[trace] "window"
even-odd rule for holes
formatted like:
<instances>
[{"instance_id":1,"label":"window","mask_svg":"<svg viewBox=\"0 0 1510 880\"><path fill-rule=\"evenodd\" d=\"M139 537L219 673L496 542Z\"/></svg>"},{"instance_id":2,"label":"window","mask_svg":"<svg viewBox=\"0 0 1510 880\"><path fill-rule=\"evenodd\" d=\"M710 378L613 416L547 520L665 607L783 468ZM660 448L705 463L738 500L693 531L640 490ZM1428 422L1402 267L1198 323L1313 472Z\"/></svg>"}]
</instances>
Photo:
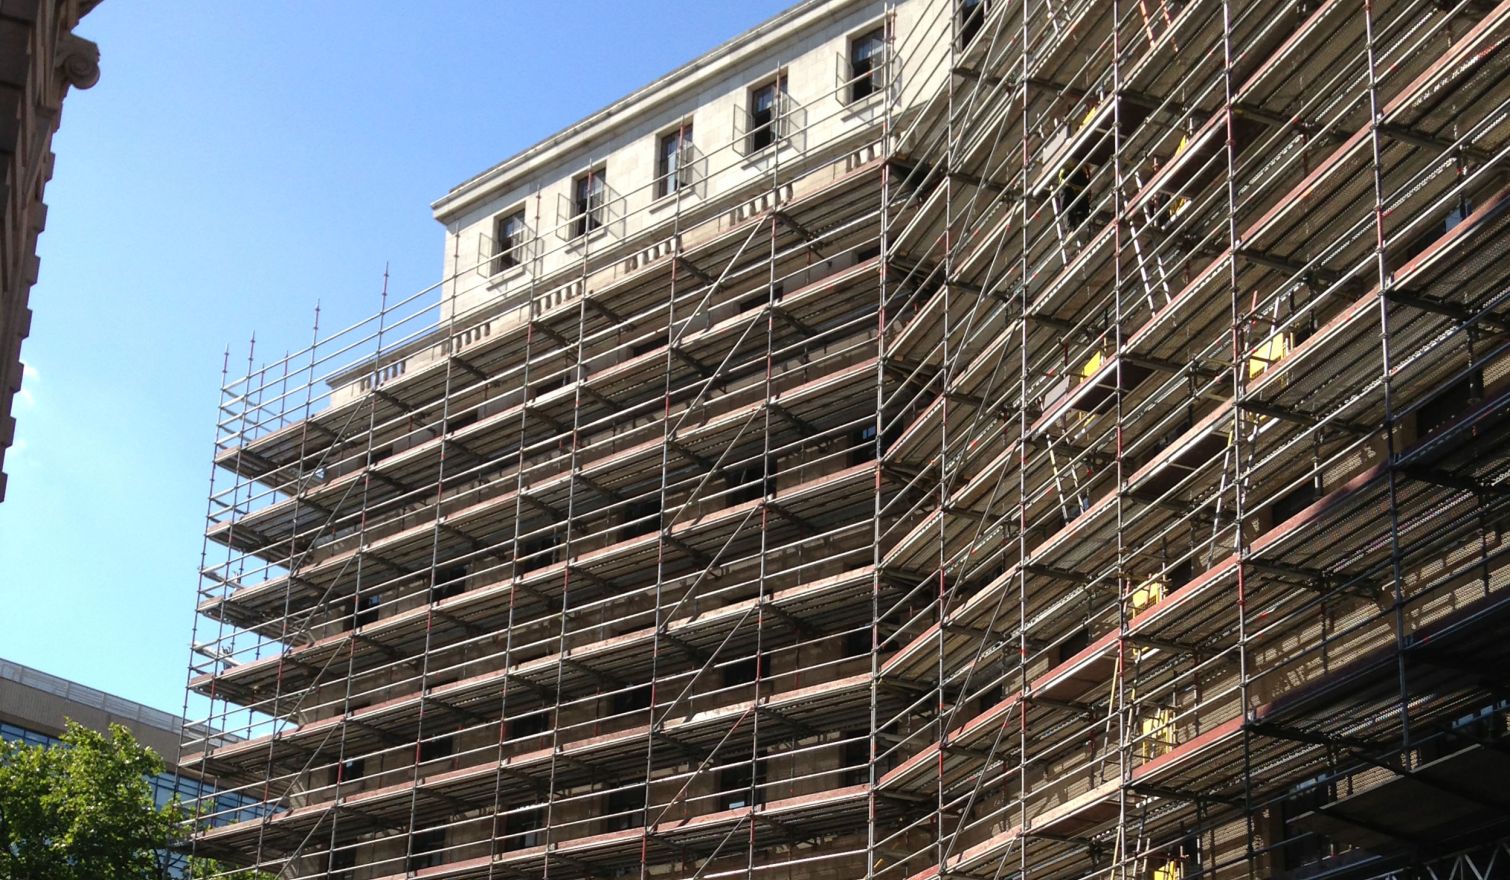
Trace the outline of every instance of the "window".
<instances>
[{"instance_id":1,"label":"window","mask_svg":"<svg viewBox=\"0 0 1510 880\"><path fill-rule=\"evenodd\" d=\"M510 851L537 846L541 841L539 830L541 824L541 811L536 809L505 815L503 850Z\"/></svg>"},{"instance_id":2,"label":"window","mask_svg":"<svg viewBox=\"0 0 1510 880\"><path fill-rule=\"evenodd\" d=\"M572 186L572 237L581 237L606 225L606 169L600 168L586 173L574 179Z\"/></svg>"},{"instance_id":3,"label":"window","mask_svg":"<svg viewBox=\"0 0 1510 880\"><path fill-rule=\"evenodd\" d=\"M751 90L749 97L749 117L748 152L755 153L770 146L777 141L781 114L781 100L784 83L783 78L779 77Z\"/></svg>"},{"instance_id":4,"label":"window","mask_svg":"<svg viewBox=\"0 0 1510 880\"><path fill-rule=\"evenodd\" d=\"M609 792L604 799L605 831L615 831L641 827L644 821L645 787L641 785Z\"/></svg>"},{"instance_id":5,"label":"window","mask_svg":"<svg viewBox=\"0 0 1510 880\"><path fill-rule=\"evenodd\" d=\"M733 661L722 667L722 678L725 688L753 682L763 673L769 675L770 671L769 662L762 657L754 656Z\"/></svg>"},{"instance_id":6,"label":"window","mask_svg":"<svg viewBox=\"0 0 1510 880\"><path fill-rule=\"evenodd\" d=\"M768 461L769 467L763 476L760 464L754 464L735 473L728 483L730 490L727 503L731 505L757 500L775 494L777 470L777 464L774 458Z\"/></svg>"},{"instance_id":7,"label":"window","mask_svg":"<svg viewBox=\"0 0 1510 880\"><path fill-rule=\"evenodd\" d=\"M766 779L766 765L763 752L751 762L725 768L718 773L719 808L726 810L754 806L764 803L764 786Z\"/></svg>"},{"instance_id":8,"label":"window","mask_svg":"<svg viewBox=\"0 0 1510 880\"><path fill-rule=\"evenodd\" d=\"M984 690L977 698L975 704L975 715L983 714L1005 699L1005 687L999 682Z\"/></svg>"},{"instance_id":9,"label":"window","mask_svg":"<svg viewBox=\"0 0 1510 880\"><path fill-rule=\"evenodd\" d=\"M769 286L766 292L748 297L738 302L736 307L740 314L763 308L770 303L780 302L784 294L784 282L776 282Z\"/></svg>"},{"instance_id":10,"label":"window","mask_svg":"<svg viewBox=\"0 0 1510 880\"><path fill-rule=\"evenodd\" d=\"M1090 645L1090 632L1088 627L1083 627L1070 635L1056 647L1056 664L1061 664L1066 662Z\"/></svg>"},{"instance_id":11,"label":"window","mask_svg":"<svg viewBox=\"0 0 1510 880\"><path fill-rule=\"evenodd\" d=\"M1484 399L1484 380L1482 370L1475 369L1466 376L1444 389L1420 407L1416 415L1417 432L1422 438L1435 433L1450 425Z\"/></svg>"},{"instance_id":12,"label":"window","mask_svg":"<svg viewBox=\"0 0 1510 880\"><path fill-rule=\"evenodd\" d=\"M900 184L903 189L921 198L926 198L934 189L943 176L935 173L933 166L918 159L911 166L905 165L898 165L901 176Z\"/></svg>"},{"instance_id":13,"label":"window","mask_svg":"<svg viewBox=\"0 0 1510 880\"><path fill-rule=\"evenodd\" d=\"M958 15L958 23L959 43L962 48L971 44L982 29L989 4L989 0L959 0Z\"/></svg>"},{"instance_id":14,"label":"window","mask_svg":"<svg viewBox=\"0 0 1510 880\"><path fill-rule=\"evenodd\" d=\"M530 389L530 399L537 399L562 388L567 387L572 381L571 377L566 371L536 383Z\"/></svg>"},{"instance_id":15,"label":"window","mask_svg":"<svg viewBox=\"0 0 1510 880\"><path fill-rule=\"evenodd\" d=\"M444 432L457 432L477 422L480 414L480 407L475 407L451 416L446 419L443 426Z\"/></svg>"},{"instance_id":16,"label":"window","mask_svg":"<svg viewBox=\"0 0 1510 880\"><path fill-rule=\"evenodd\" d=\"M885 35L882 26L852 38L849 49L849 102L858 102L881 90L884 61Z\"/></svg>"},{"instance_id":17,"label":"window","mask_svg":"<svg viewBox=\"0 0 1510 880\"><path fill-rule=\"evenodd\" d=\"M1304 510L1321 497L1321 492L1313 482L1307 481L1293 490L1278 498L1271 504L1271 512L1272 522L1276 525L1283 523Z\"/></svg>"},{"instance_id":18,"label":"window","mask_svg":"<svg viewBox=\"0 0 1510 880\"><path fill-rule=\"evenodd\" d=\"M624 513L624 524L620 532L620 540L626 540L659 531L661 507L658 498L630 502L626 507Z\"/></svg>"},{"instance_id":19,"label":"window","mask_svg":"<svg viewBox=\"0 0 1510 880\"><path fill-rule=\"evenodd\" d=\"M351 629L353 624L357 627L365 626L376 621L380 614L380 607L382 600L380 593L371 593L357 597L355 613L352 618L348 618L346 622L346 629Z\"/></svg>"},{"instance_id":20,"label":"window","mask_svg":"<svg viewBox=\"0 0 1510 880\"><path fill-rule=\"evenodd\" d=\"M870 746L867 732L859 730L852 730L844 734L846 740L842 746L840 759L841 769L841 785L848 786L867 784L870 778Z\"/></svg>"},{"instance_id":21,"label":"window","mask_svg":"<svg viewBox=\"0 0 1510 880\"><path fill-rule=\"evenodd\" d=\"M521 542L518 556L515 563L516 574L522 574L552 565L557 561L557 539L553 534Z\"/></svg>"},{"instance_id":22,"label":"window","mask_svg":"<svg viewBox=\"0 0 1510 880\"><path fill-rule=\"evenodd\" d=\"M659 141L657 155L657 178L656 191L657 197L663 197L679 191L691 181L686 161L689 157L692 144L692 125L688 123L681 126L675 131L662 135Z\"/></svg>"},{"instance_id":23,"label":"window","mask_svg":"<svg viewBox=\"0 0 1510 880\"><path fill-rule=\"evenodd\" d=\"M857 466L876 459L875 444L877 433L875 424L869 424L850 432L848 462L850 466Z\"/></svg>"},{"instance_id":24,"label":"window","mask_svg":"<svg viewBox=\"0 0 1510 880\"><path fill-rule=\"evenodd\" d=\"M521 209L496 218L494 228L494 249L491 274L497 274L521 264L524 258L524 247L527 231L524 211Z\"/></svg>"},{"instance_id":25,"label":"window","mask_svg":"<svg viewBox=\"0 0 1510 880\"><path fill-rule=\"evenodd\" d=\"M60 741L55 738L10 724L0 724L0 739L20 742L26 745L32 745L51 746L56 744Z\"/></svg>"},{"instance_id":26,"label":"window","mask_svg":"<svg viewBox=\"0 0 1510 880\"><path fill-rule=\"evenodd\" d=\"M419 763L424 763L450 757L454 751L454 737L449 735L424 741L419 746Z\"/></svg>"},{"instance_id":27,"label":"window","mask_svg":"<svg viewBox=\"0 0 1510 880\"><path fill-rule=\"evenodd\" d=\"M872 653L873 634L868 626L847 631L844 635L842 651L844 657L851 657L866 656Z\"/></svg>"},{"instance_id":28,"label":"window","mask_svg":"<svg viewBox=\"0 0 1510 880\"><path fill-rule=\"evenodd\" d=\"M365 775L365 758L358 757L345 760L332 770L332 785L343 783L348 783L361 778Z\"/></svg>"},{"instance_id":29,"label":"window","mask_svg":"<svg viewBox=\"0 0 1510 880\"><path fill-rule=\"evenodd\" d=\"M430 602L438 602L459 595L466 590L466 578L469 573L470 565L463 563L442 568L436 570L434 583L430 591Z\"/></svg>"},{"instance_id":30,"label":"window","mask_svg":"<svg viewBox=\"0 0 1510 880\"><path fill-rule=\"evenodd\" d=\"M1167 567L1165 574L1169 589L1173 590L1190 582L1194 576L1192 559L1188 558L1176 564Z\"/></svg>"},{"instance_id":31,"label":"window","mask_svg":"<svg viewBox=\"0 0 1510 880\"><path fill-rule=\"evenodd\" d=\"M646 709L651 705L651 688L649 684L637 686L614 693L611 700L612 714L619 714Z\"/></svg>"},{"instance_id":32,"label":"window","mask_svg":"<svg viewBox=\"0 0 1510 880\"><path fill-rule=\"evenodd\" d=\"M1083 167L1078 167L1066 175L1061 172L1062 187L1056 195L1056 203L1059 210L1065 217L1072 228L1077 228L1091 218L1091 200L1086 191L1091 182L1090 176Z\"/></svg>"},{"instance_id":33,"label":"window","mask_svg":"<svg viewBox=\"0 0 1510 880\"><path fill-rule=\"evenodd\" d=\"M1306 831L1292 825L1295 819L1318 809L1336 798L1335 783L1327 780L1324 774L1294 786L1287 797L1279 805L1279 854L1282 865L1286 870L1295 871L1315 864L1332 855L1333 851L1328 839L1314 832Z\"/></svg>"},{"instance_id":34,"label":"window","mask_svg":"<svg viewBox=\"0 0 1510 880\"><path fill-rule=\"evenodd\" d=\"M408 868L411 872L440 865L443 861L443 855L441 851L445 849L445 828L418 832L411 834Z\"/></svg>"},{"instance_id":35,"label":"window","mask_svg":"<svg viewBox=\"0 0 1510 880\"><path fill-rule=\"evenodd\" d=\"M507 720L505 738L510 741L523 739L536 736L545 732L548 726L548 714L544 711L538 711L534 713L521 716Z\"/></svg>"},{"instance_id":36,"label":"window","mask_svg":"<svg viewBox=\"0 0 1510 880\"><path fill-rule=\"evenodd\" d=\"M328 858L328 868L327 872L330 880L350 880L355 875L353 870L356 866L356 853L350 849L330 851Z\"/></svg>"}]
</instances>

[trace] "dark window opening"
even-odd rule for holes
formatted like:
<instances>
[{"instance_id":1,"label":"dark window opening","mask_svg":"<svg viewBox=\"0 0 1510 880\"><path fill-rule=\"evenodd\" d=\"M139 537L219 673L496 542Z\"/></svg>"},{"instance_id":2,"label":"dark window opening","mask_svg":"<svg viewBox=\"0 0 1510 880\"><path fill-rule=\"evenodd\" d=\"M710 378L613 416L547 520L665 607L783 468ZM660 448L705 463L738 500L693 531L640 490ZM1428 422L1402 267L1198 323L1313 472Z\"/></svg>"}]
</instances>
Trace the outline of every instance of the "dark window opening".
<instances>
[{"instance_id":1,"label":"dark window opening","mask_svg":"<svg viewBox=\"0 0 1510 880\"><path fill-rule=\"evenodd\" d=\"M881 90L884 61L885 35L883 27L879 27L856 37L850 43L849 59L850 65L849 98L851 102L859 101Z\"/></svg>"},{"instance_id":2,"label":"dark window opening","mask_svg":"<svg viewBox=\"0 0 1510 880\"><path fill-rule=\"evenodd\" d=\"M373 447L370 451L368 457L368 464L373 465L389 457L394 453L393 444L389 443Z\"/></svg>"},{"instance_id":3,"label":"dark window opening","mask_svg":"<svg viewBox=\"0 0 1510 880\"><path fill-rule=\"evenodd\" d=\"M1073 633L1058 645L1055 651L1055 664L1065 663L1090 645L1090 632L1089 627L1083 627Z\"/></svg>"},{"instance_id":4,"label":"dark window opening","mask_svg":"<svg viewBox=\"0 0 1510 880\"><path fill-rule=\"evenodd\" d=\"M866 732L857 730L845 733L846 741L842 747L840 760L843 770L841 774L841 785L848 786L867 784L870 780L870 747Z\"/></svg>"},{"instance_id":5,"label":"dark window opening","mask_svg":"<svg viewBox=\"0 0 1510 880\"><path fill-rule=\"evenodd\" d=\"M1166 569L1166 577L1169 591L1174 590L1190 582L1194 577L1192 560L1188 558Z\"/></svg>"},{"instance_id":6,"label":"dark window opening","mask_svg":"<svg viewBox=\"0 0 1510 880\"><path fill-rule=\"evenodd\" d=\"M921 282L915 292L911 292L902 313L904 318L914 317L922 313L927 306L943 287L942 282L933 278L927 278Z\"/></svg>"},{"instance_id":7,"label":"dark window opening","mask_svg":"<svg viewBox=\"0 0 1510 880\"><path fill-rule=\"evenodd\" d=\"M1063 178L1063 186L1057 194L1056 199L1060 212L1064 214L1071 228L1077 228L1088 220L1091 214L1090 199L1086 191L1090 184L1090 176L1083 167L1078 167Z\"/></svg>"},{"instance_id":8,"label":"dark window opening","mask_svg":"<svg viewBox=\"0 0 1510 880\"><path fill-rule=\"evenodd\" d=\"M631 357L639 357L649 353L655 351L662 346L663 340L655 337L654 339L636 344L631 349Z\"/></svg>"},{"instance_id":9,"label":"dark window opening","mask_svg":"<svg viewBox=\"0 0 1510 880\"><path fill-rule=\"evenodd\" d=\"M1005 697L1005 690L1001 683L997 683L986 690L975 701L976 716L984 713L1002 701Z\"/></svg>"},{"instance_id":10,"label":"dark window opening","mask_svg":"<svg viewBox=\"0 0 1510 880\"><path fill-rule=\"evenodd\" d=\"M445 828L412 833L410 843L410 855L407 862L408 870L412 872L441 865L443 861L443 852L446 844Z\"/></svg>"},{"instance_id":11,"label":"dark window opening","mask_svg":"<svg viewBox=\"0 0 1510 880\"><path fill-rule=\"evenodd\" d=\"M762 805L765 801L766 762L762 753L753 762L726 768L720 771L718 776L719 808L726 810Z\"/></svg>"},{"instance_id":12,"label":"dark window opening","mask_svg":"<svg viewBox=\"0 0 1510 880\"><path fill-rule=\"evenodd\" d=\"M901 418L894 418L890 420L890 424L883 432L881 438L881 450L883 454L892 448L902 435L906 426Z\"/></svg>"},{"instance_id":13,"label":"dark window opening","mask_svg":"<svg viewBox=\"0 0 1510 880\"><path fill-rule=\"evenodd\" d=\"M352 880L356 863L356 853L350 849L343 850L334 850L328 854L327 867L328 880Z\"/></svg>"},{"instance_id":14,"label":"dark window opening","mask_svg":"<svg viewBox=\"0 0 1510 880\"><path fill-rule=\"evenodd\" d=\"M771 303L780 302L784 294L784 285L781 281L770 285L766 293L754 295L741 300L737 304L737 311L741 314L760 309Z\"/></svg>"},{"instance_id":15,"label":"dark window opening","mask_svg":"<svg viewBox=\"0 0 1510 880\"><path fill-rule=\"evenodd\" d=\"M1445 389L1419 408L1416 417L1418 436L1425 437L1449 425L1465 414L1475 405L1482 401L1484 394L1482 370L1473 370L1472 372Z\"/></svg>"},{"instance_id":16,"label":"dark window opening","mask_svg":"<svg viewBox=\"0 0 1510 880\"><path fill-rule=\"evenodd\" d=\"M685 124L677 130L662 136L659 142L657 158L657 178L656 191L658 197L663 197L678 191L690 182L687 164L691 148L692 128L691 124Z\"/></svg>"},{"instance_id":17,"label":"dark window opening","mask_svg":"<svg viewBox=\"0 0 1510 880\"><path fill-rule=\"evenodd\" d=\"M530 848L539 845L541 841L540 828L542 823L540 809L535 809L506 815L504 822L504 831L503 850L508 851Z\"/></svg>"},{"instance_id":18,"label":"dark window opening","mask_svg":"<svg viewBox=\"0 0 1510 880\"><path fill-rule=\"evenodd\" d=\"M358 597L356 601L356 609L352 618L348 619L346 629L365 626L377 621L380 615L382 598L380 593L370 593Z\"/></svg>"},{"instance_id":19,"label":"dark window opening","mask_svg":"<svg viewBox=\"0 0 1510 880\"><path fill-rule=\"evenodd\" d=\"M455 746L454 741L454 736L445 736L427 740L421 743L419 749L419 761L422 763L444 759L453 755Z\"/></svg>"},{"instance_id":20,"label":"dark window opening","mask_svg":"<svg viewBox=\"0 0 1510 880\"><path fill-rule=\"evenodd\" d=\"M444 429L449 432L457 432L477 422L479 418L479 407L473 407L463 412L448 416Z\"/></svg>"},{"instance_id":21,"label":"dark window opening","mask_svg":"<svg viewBox=\"0 0 1510 880\"><path fill-rule=\"evenodd\" d=\"M620 532L620 540L625 540L659 531L661 507L658 499L653 498L629 503L624 510L624 524Z\"/></svg>"},{"instance_id":22,"label":"dark window opening","mask_svg":"<svg viewBox=\"0 0 1510 880\"><path fill-rule=\"evenodd\" d=\"M1321 493L1313 482L1308 481L1275 500L1271 506L1271 514L1272 522L1277 525L1286 521L1308 507L1320 497Z\"/></svg>"},{"instance_id":23,"label":"dark window opening","mask_svg":"<svg viewBox=\"0 0 1510 880\"><path fill-rule=\"evenodd\" d=\"M750 126L748 137L748 147L750 152L757 152L770 146L777 141L780 118L780 105L783 82L779 78L750 90L749 105Z\"/></svg>"},{"instance_id":24,"label":"dark window opening","mask_svg":"<svg viewBox=\"0 0 1510 880\"><path fill-rule=\"evenodd\" d=\"M870 245L856 250L854 254L854 259L857 264L862 263L880 256L880 245Z\"/></svg>"},{"instance_id":25,"label":"dark window opening","mask_svg":"<svg viewBox=\"0 0 1510 880\"><path fill-rule=\"evenodd\" d=\"M763 662L763 658L758 655L733 661L722 667L722 678L724 687L730 687L753 682L763 673L768 675L770 670L768 663Z\"/></svg>"},{"instance_id":26,"label":"dark window opening","mask_svg":"<svg viewBox=\"0 0 1510 880\"><path fill-rule=\"evenodd\" d=\"M1295 792L1281 802L1279 812L1282 827L1280 831L1281 842L1280 854L1284 869L1293 871L1318 862L1333 854L1328 839L1313 832L1302 831L1290 825L1296 818L1316 810L1335 799L1334 783L1311 781L1297 786Z\"/></svg>"},{"instance_id":27,"label":"dark window opening","mask_svg":"<svg viewBox=\"0 0 1510 880\"><path fill-rule=\"evenodd\" d=\"M575 178L572 185L572 237L579 237L606 225L606 169L599 169Z\"/></svg>"},{"instance_id":28,"label":"dark window opening","mask_svg":"<svg viewBox=\"0 0 1510 880\"><path fill-rule=\"evenodd\" d=\"M1308 339L1314 334L1316 329L1315 320L1315 315L1314 311L1291 330L1291 348L1299 345Z\"/></svg>"},{"instance_id":29,"label":"dark window opening","mask_svg":"<svg viewBox=\"0 0 1510 880\"><path fill-rule=\"evenodd\" d=\"M492 256L491 274L498 274L523 262L526 231L524 210L520 210L496 219L494 229L494 252Z\"/></svg>"},{"instance_id":30,"label":"dark window opening","mask_svg":"<svg viewBox=\"0 0 1510 880\"><path fill-rule=\"evenodd\" d=\"M604 799L605 831L615 831L644 827L645 787L641 785L609 792Z\"/></svg>"},{"instance_id":31,"label":"dark window opening","mask_svg":"<svg viewBox=\"0 0 1510 880\"><path fill-rule=\"evenodd\" d=\"M874 424L869 424L850 432L850 447L848 457L849 466L857 466L876 459L876 440L877 432Z\"/></svg>"},{"instance_id":32,"label":"dark window opening","mask_svg":"<svg viewBox=\"0 0 1510 880\"><path fill-rule=\"evenodd\" d=\"M557 560L557 538L553 535L545 536L521 542L519 555L516 561L516 569L519 574L530 572L554 564Z\"/></svg>"},{"instance_id":33,"label":"dark window opening","mask_svg":"<svg viewBox=\"0 0 1510 880\"><path fill-rule=\"evenodd\" d=\"M899 165L895 168L900 174L900 185L903 190L922 199L930 195L943 175L936 174L934 166L925 162L919 161L912 165Z\"/></svg>"},{"instance_id":34,"label":"dark window opening","mask_svg":"<svg viewBox=\"0 0 1510 880\"><path fill-rule=\"evenodd\" d=\"M506 728L505 739L511 741L537 736L546 732L549 720L547 711L539 711L533 713L506 720Z\"/></svg>"},{"instance_id":35,"label":"dark window opening","mask_svg":"<svg viewBox=\"0 0 1510 880\"><path fill-rule=\"evenodd\" d=\"M552 391L566 387L569 383L569 377L565 372L552 378L544 380L535 384L531 389L531 399L537 399Z\"/></svg>"},{"instance_id":36,"label":"dark window opening","mask_svg":"<svg viewBox=\"0 0 1510 880\"><path fill-rule=\"evenodd\" d=\"M332 770L332 784L348 783L361 778L365 776L365 758L357 757L343 761Z\"/></svg>"},{"instance_id":37,"label":"dark window opening","mask_svg":"<svg viewBox=\"0 0 1510 880\"><path fill-rule=\"evenodd\" d=\"M853 657L869 655L872 651L872 631L867 627L848 631L844 634L842 654L846 657Z\"/></svg>"},{"instance_id":38,"label":"dark window opening","mask_svg":"<svg viewBox=\"0 0 1510 880\"><path fill-rule=\"evenodd\" d=\"M1506 720L1501 705L1488 705L1454 720L1444 729L1420 739L1417 746L1418 761L1417 766L1422 765L1454 753L1471 743L1488 743L1500 738L1505 734Z\"/></svg>"},{"instance_id":39,"label":"dark window opening","mask_svg":"<svg viewBox=\"0 0 1510 880\"><path fill-rule=\"evenodd\" d=\"M1473 212L1472 204L1466 199L1460 199L1458 203L1448 212L1440 225L1433 224L1408 241L1392 261L1391 269L1403 266L1426 251L1436 242L1462 222Z\"/></svg>"},{"instance_id":40,"label":"dark window opening","mask_svg":"<svg viewBox=\"0 0 1510 880\"><path fill-rule=\"evenodd\" d=\"M958 23L959 43L962 48L971 44L975 39L983 27L990 0L960 0L958 10Z\"/></svg>"},{"instance_id":41,"label":"dark window opening","mask_svg":"<svg viewBox=\"0 0 1510 880\"><path fill-rule=\"evenodd\" d=\"M1063 529L1067 522L1064 511L1057 505L1041 513L1038 523L1033 527L1034 533L1046 537L1051 536Z\"/></svg>"},{"instance_id":42,"label":"dark window opening","mask_svg":"<svg viewBox=\"0 0 1510 880\"><path fill-rule=\"evenodd\" d=\"M464 563L445 567L436 570L435 582L430 591L430 602L438 602L459 595L466 590L466 579L471 567Z\"/></svg>"},{"instance_id":43,"label":"dark window opening","mask_svg":"<svg viewBox=\"0 0 1510 880\"><path fill-rule=\"evenodd\" d=\"M762 470L757 466L748 467L737 472L730 483L729 504L738 504L761 499L775 493L777 468L774 460L771 460L768 474L762 478Z\"/></svg>"},{"instance_id":44,"label":"dark window opening","mask_svg":"<svg viewBox=\"0 0 1510 880\"><path fill-rule=\"evenodd\" d=\"M619 714L646 709L651 705L651 696L652 690L650 684L644 684L614 693L611 699L612 714Z\"/></svg>"}]
</instances>

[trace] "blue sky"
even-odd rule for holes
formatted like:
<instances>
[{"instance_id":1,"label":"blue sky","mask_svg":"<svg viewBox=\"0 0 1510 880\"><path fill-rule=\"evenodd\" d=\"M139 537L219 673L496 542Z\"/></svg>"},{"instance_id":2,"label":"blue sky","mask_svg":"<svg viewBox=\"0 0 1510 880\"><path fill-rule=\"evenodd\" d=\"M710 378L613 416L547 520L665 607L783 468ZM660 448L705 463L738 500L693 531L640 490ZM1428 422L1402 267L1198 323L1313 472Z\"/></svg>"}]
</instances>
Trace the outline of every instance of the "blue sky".
<instances>
[{"instance_id":1,"label":"blue sky","mask_svg":"<svg viewBox=\"0 0 1510 880\"><path fill-rule=\"evenodd\" d=\"M72 93L65 105L41 251L41 278L32 291L33 333L22 348L28 376L16 405L17 443L5 459L11 482L0 512L0 656L164 709L181 709L223 353L229 343L244 368L247 338L256 331L259 350L274 358L307 345L316 299L326 327L344 326L376 310L385 262L397 294L420 290L439 280L443 237L427 206L448 188L778 12L792 0L401 2L214 2L104 0L77 31L102 46L101 80L92 90Z\"/></svg>"}]
</instances>

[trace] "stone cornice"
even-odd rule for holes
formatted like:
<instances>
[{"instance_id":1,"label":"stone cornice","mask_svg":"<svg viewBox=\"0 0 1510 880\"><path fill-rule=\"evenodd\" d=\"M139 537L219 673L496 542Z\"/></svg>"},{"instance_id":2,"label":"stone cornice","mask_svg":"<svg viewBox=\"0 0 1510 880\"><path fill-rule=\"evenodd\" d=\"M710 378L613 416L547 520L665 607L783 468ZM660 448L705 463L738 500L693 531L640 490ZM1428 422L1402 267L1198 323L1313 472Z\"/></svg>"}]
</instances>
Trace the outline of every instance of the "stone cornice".
<instances>
[{"instance_id":1,"label":"stone cornice","mask_svg":"<svg viewBox=\"0 0 1510 880\"><path fill-rule=\"evenodd\" d=\"M643 118L752 62L784 41L808 32L816 19L837 18L865 0L804 0L788 9L555 134L511 156L491 168L457 185L430 206L436 219L444 223L498 193L508 189L609 131L624 118Z\"/></svg>"}]
</instances>

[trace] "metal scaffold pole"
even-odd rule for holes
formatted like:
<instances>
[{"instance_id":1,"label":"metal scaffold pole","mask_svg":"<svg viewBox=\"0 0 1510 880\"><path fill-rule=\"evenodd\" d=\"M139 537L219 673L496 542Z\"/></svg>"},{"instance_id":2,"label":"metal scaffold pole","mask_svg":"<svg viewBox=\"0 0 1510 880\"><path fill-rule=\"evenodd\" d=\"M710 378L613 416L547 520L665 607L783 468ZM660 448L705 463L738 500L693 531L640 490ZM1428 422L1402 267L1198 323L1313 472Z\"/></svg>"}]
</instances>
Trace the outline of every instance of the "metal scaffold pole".
<instances>
[{"instance_id":1,"label":"metal scaffold pole","mask_svg":"<svg viewBox=\"0 0 1510 880\"><path fill-rule=\"evenodd\" d=\"M188 686L183 771L207 782L190 835L194 853L288 877L391 878L1022 880L1444 876L1502 866L1510 805L1497 788L1508 713L1491 675L1508 656L1510 488L1510 237L1510 1L1332 0L1285 6L1262 0L857 0L806 3L438 201L448 240L443 281L407 297L385 294L376 313L297 352L223 380Z\"/></svg>"}]
</instances>

